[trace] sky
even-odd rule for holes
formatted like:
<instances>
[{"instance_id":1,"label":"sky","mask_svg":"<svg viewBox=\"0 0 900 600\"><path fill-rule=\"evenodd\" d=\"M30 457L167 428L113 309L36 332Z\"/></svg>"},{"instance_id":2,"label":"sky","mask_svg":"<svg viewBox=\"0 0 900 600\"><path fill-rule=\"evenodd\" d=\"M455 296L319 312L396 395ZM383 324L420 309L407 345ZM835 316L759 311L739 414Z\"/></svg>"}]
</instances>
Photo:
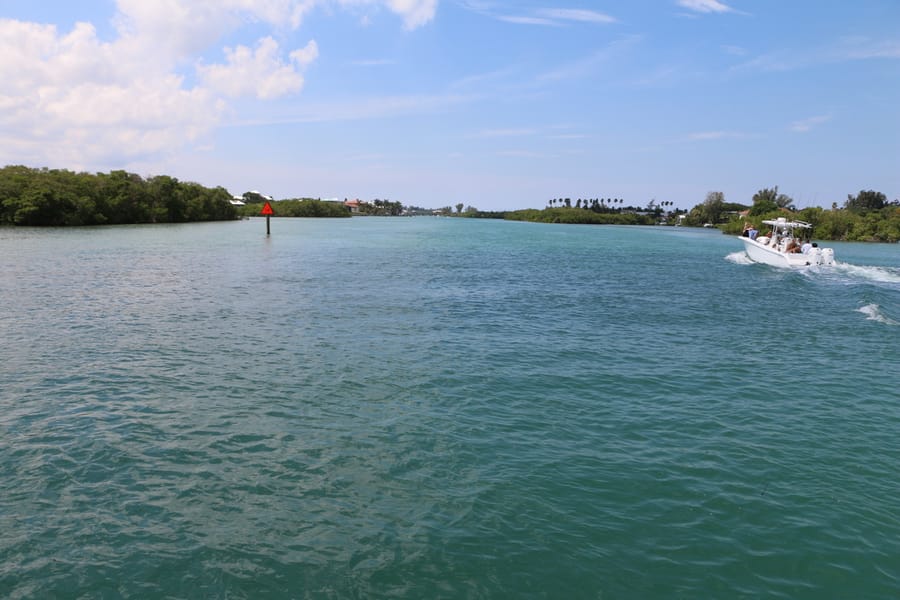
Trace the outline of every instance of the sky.
<instances>
[{"instance_id":1,"label":"sky","mask_svg":"<svg viewBox=\"0 0 900 600\"><path fill-rule=\"evenodd\" d=\"M750 203L758 189L777 187L800 207L842 205L848 195L871 189L900 199L900 1L889 0L177 0L0 0L0 164L94 172L123 169L144 176L167 175L240 194L254 189L278 199L306 197L394 201L430 209L461 204L483 210L540 209L556 198L622 198L627 206L666 201L686 210L702 202L710 191L724 192L726 202Z\"/></svg>"}]
</instances>

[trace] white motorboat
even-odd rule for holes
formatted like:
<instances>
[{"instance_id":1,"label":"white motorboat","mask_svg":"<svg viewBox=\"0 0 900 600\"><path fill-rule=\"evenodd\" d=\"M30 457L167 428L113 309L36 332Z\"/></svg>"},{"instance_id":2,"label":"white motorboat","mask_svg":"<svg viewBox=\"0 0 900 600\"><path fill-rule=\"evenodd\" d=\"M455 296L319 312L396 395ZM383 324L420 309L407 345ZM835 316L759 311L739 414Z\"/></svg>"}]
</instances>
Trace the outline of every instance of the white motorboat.
<instances>
[{"instance_id":1,"label":"white motorboat","mask_svg":"<svg viewBox=\"0 0 900 600\"><path fill-rule=\"evenodd\" d=\"M821 248L816 244L810 242L811 224L801 221L790 221L781 217L774 220L764 220L763 224L771 226L771 231L766 235L757 235L755 230L746 231L740 239L744 244L748 257L755 262L781 267L831 266L835 264L833 248Z\"/></svg>"}]
</instances>

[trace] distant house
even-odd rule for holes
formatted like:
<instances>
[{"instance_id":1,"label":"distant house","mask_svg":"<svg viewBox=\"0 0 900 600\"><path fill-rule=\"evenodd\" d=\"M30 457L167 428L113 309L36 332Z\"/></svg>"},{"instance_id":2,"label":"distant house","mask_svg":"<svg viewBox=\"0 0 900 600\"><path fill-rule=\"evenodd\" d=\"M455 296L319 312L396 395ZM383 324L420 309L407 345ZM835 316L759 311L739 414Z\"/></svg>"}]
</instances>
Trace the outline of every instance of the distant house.
<instances>
[{"instance_id":1,"label":"distant house","mask_svg":"<svg viewBox=\"0 0 900 600\"><path fill-rule=\"evenodd\" d=\"M233 196L231 200L230 201L231 205L238 206L244 206L245 204L243 197L244 196Z\"/></svg>"},{"instance_id":2,"label":"distant house","mask_svg":"<svg viewBox=\"0 0 900 600\"><path fill-rule=\"evenodd\" d=\"M352 200L345 200L343 204L347 207L352 214L357 214L360 212L360 208L361 202L357 199Z\"/></svg>"},{"instance_id":3,"label":"distant house","mask_svg":"<svg viewBox=\"0 0 900 600\"><path fill-rule=\"evenodd\" d=\"M274 200L272 196L266 195L256 190L252 190L244 193L240 198L243 202L248 203L260 203Z\"/></svg>"},{"instance_id":4,"label":"distant house","mask_svg":"<svg viewBox=\"0 0 900 600\"><path fill-rule=\"evenodd\" d=\"M247 193L248 194L260 197L266 201L273 201L273 197L272 196L263 194L257 190L253 190Z\"/></svg>"}]
</instances>

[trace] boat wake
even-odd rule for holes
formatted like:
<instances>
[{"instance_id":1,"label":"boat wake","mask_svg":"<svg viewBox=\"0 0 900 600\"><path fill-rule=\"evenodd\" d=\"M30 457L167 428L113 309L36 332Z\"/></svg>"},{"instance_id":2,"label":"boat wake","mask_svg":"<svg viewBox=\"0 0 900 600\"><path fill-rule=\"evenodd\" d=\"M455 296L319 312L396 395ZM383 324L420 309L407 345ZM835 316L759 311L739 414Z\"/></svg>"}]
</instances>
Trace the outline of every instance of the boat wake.
<instances>
[{"instance_id":1,"label":"boat wake","mask_svg":"<svg viewBox=\"0 0 900 600\"><path fill-rule=\"evenodd\" d=\"M863 297L857 300L859 303L856 312L863 314L867 320L890 326L900 326L900 315L897 311L899 307L895 301L896 292L900 292L900 268L883 266L860 265L836 261L832 264L825 266L811 266L803 268L783 268L777 269L783 273L797 274L823 285L852 288L860 287ZM734 252L724 256L727 261L740 265L758 265L744 252Z\"/></svg>"},{"instance_id":2,"label":"boat wake","mask_svg":"<svg viewBox=\"0 0 900 600\"><path fill-rule=\"evenodd\" d=\"M813 277L832 279L847 284L869 283L884 284L891 288L900 288L900 268L890 267L857 265L835 261L833 265L823 266L813 266L797 269L796 272ZM756 264L743 250L725 255L725 260L739 265L752 265Z\"/></svg>"},{"instance_id":3,"label":"boat wake","mask_svg":"<svg viewBox=\"0 0 900 600\"><path fill-rule=\"evenodd\" d=\"M747 265L755 264L747 255L745 251L740 251L729 254L724 258L729 261L736 264Z\"/></svg>"},{"instance_id":4,"label":"boat wake","mask_svg":"<svg viewBox=\"0 0 900 600\"><path fill-rule=\"evenodd\" d=\"M897 321L885 315L879 305L872 303L873 304L868 304L859 308L857 311L866 315L867 319L889 325L900 325L900 322Z\"/></svg>"},{"instance_id":5,"label":"boat wake","mask_svg":"<svg viewBox=\"0 0 900 600\"><path fill-rule=\"evenodd\" d=\"M836 262L833 268L835 272L847 276L851 279L858 281L865 281L879 283L895 284L900 285L900 269L896 268L854 265L853 264Z\"/></svg>"}]
</instances>

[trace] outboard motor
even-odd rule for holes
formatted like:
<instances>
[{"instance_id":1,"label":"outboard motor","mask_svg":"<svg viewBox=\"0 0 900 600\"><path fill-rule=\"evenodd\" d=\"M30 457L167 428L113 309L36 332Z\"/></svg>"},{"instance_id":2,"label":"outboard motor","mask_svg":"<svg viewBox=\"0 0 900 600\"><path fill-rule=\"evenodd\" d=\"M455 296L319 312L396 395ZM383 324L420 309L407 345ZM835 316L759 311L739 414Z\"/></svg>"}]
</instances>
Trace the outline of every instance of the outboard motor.
<instances>
[{"instance_id":1,"label":"outboard motor","mask_svg":"<svg viewBox=\"0 0 900 600\"><path fill-rule=\"evenodd\" d=\"M819 266L820 265L829 266L834 264L834 253L832 248L820 248L816 247L810 249L807 253L807 261L809 265Z\"/></svg>"},{"instance_id":2,"label":"outboard motor","mask_svg":"<svg viewBox=\"0 0 900 600\"><path fill-rule=\"evenodd\" d=\"M821 264L821 249L817 247L813 247L808 250L806 254L807 258L807 265L817 265Z\"/></svg>"}]
</instances>

